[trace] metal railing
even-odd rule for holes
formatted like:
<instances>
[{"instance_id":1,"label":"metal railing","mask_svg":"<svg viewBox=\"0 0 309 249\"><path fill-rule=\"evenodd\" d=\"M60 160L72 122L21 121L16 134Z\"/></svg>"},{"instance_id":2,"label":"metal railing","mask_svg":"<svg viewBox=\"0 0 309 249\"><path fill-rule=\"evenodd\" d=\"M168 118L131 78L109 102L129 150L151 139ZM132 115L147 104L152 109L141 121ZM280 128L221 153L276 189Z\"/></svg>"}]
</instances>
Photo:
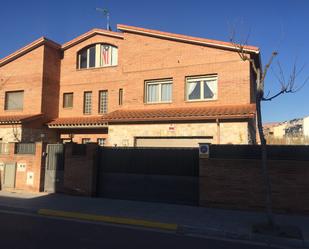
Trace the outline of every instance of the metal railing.
<instances>
[{"instance_id":1,"label":"metal railing","mask_svg":"<svg viewBox=\"0 0 309 249\"><path fill-rule=\"evenodd\" d=\"M36 148L35 143L16 143L15 146L15 154L35 154Z\"/></svg>"}]
</instances>

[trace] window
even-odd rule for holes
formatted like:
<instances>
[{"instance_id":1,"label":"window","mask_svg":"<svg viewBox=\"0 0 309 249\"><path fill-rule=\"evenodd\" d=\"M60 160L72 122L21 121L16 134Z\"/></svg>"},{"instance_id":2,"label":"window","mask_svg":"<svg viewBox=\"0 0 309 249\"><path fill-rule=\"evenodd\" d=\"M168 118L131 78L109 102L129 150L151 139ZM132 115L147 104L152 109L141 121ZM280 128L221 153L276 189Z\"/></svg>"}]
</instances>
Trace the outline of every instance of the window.
<instances>
[{"instance_id":1,"label":"window","mask_svg":"<svg viewBox=\"0 0 309 249\"><path fill-rule=\"evenodd\" d=\"M73 93L64 93L63 96L63 108L72 108L73 106Z\"/></svg>"},{"instance_id":2,"label":"window","mask_svg":"<svg viewBox=\"0 0 309 249\"><path fill-rule=\"evenodd\" d=\"M99 138L98 137L97 142L99 146L104 146L105 142L105 139L103 138Z\"/></svg>"},{"instance_id":3,"label":"window","mask_svg":"<svg viewBox=\"0 0 309 249\"><path fill-rule=\"evenodd\" d=\"M145 83L146 93L145 95L146 101L144 102L149 103L167 103L172 101L172 82L171 78L166 80L158 80L146 81Z\"/></svg>"},{"instance_id":4,"label":"window","mask_svg":"<svg viewBox=\"0 0 309 249\"><path fill-rule=\"evenodd\" d=\"M91 142L91 139L89 138L82 138L82 144L86 144Z\"/></svg>"},{"instance_id":5,"label":"window","mask_svg":"<svg viewBox=\"0 0 309 249\"><path fill-rule=\"evenodd\" d=\"M23 110L23 103L24 95L24 91L14 91L10 92L6 92L5 95L5 110Z\"/></svg>"},{"instance_id":6,"label":"window","mask_svg":"<svg viewBox=\"0 0 309 249\"><path fill-rule=\"evenodd\" d=\"M92 110L92 92L84 92L84 114L91 114Z\"/></svg>"},{"instance_id":7,"label":"window","mask_svg":"<svg viewBox=\"0 0 309 249\"><path fill-rule=\"evenodd\" d=\"M102 90L104 91L99 91L99 112L100 114L104 114L107 113L108 109L108 91L106 90Z\"/></svg>"},{"instance_id":8,"label":"window","mask_svg":"<svg viewBox=\"0 0 309 249\"><path fill-rule=\"evenodd\" d=\"M212 75L210 76L190 77L186 78L186 98L188 101L201 100L213 100L217 99L217 77L216 75Z\"/></svg>"},{"instance_id":9,"label":"window","mask_svg":"<svg viewBox=\"0 0 309 249\"><path fill-rule=\"evenodd\" d=\"M118 48L114 46L107 44L96 44L81 50L78 54L78 62L77 69L94 68L103 67L114 66L118 64Z\"/></svg>"},{"instance_id":10,"label":"window","mask_svg":"<svg viewBox=\"0 0 309 249\"><path fill-rule=\"evenodd\" d=\"M121 106L123 103L123 90L121 87L119 90L119 105Z\"/></svg>"}]
</instances>

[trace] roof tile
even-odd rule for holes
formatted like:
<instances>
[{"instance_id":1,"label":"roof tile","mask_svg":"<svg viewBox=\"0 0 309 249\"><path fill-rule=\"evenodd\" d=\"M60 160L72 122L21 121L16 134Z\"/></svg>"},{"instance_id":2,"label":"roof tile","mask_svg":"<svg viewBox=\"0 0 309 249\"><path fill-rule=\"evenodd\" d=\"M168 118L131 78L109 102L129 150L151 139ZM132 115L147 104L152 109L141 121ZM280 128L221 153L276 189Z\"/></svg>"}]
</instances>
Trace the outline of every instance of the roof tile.
<instances>
[{"instance_id":1,"label":"roof tile","mask_svg":"<svg viewBox=\"0 0 309 249\"><path fill-rule=\"evenodd\" d=\"M49 123L49 126L82 125L97 125L109 123L123 123L146 122L175 121L197 121L217 119L231 119L250 118L254 117L256 110L256 106L252 103L247 105L233 105L223 106L201 107L188 107L178 108L156 109L152 109L118 110L105 115L100 116L78 117L59 118L54 120Z\"/></svg>"},{"instance_id":2,"label":"roof tile","mask_svg":"<svg viewBox=\"0 0 309 249\"><path fill-rule=\"evenodd\" d=\"M36 114L34 115L8 115L0 116L0 124L12 124L21 123L34 120L43 116L43 114Z\"/></svg>"}]
</instances>

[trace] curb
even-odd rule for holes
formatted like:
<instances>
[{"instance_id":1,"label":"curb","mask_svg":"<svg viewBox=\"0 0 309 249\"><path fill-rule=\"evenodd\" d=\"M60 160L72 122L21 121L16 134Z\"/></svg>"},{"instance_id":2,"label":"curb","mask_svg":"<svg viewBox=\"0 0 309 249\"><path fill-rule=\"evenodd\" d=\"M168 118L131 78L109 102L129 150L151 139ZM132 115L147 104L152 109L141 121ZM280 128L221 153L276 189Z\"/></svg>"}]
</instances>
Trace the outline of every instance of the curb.
<instances>
[{"instance_id":1,"label":"curb","mask_svg":"<svg viewBox=\"0 0 309 249\"><path fill-rule=\"evenodd\" d=\"M26 213L35 214L37 213L37 209L27 208L12 206L8 206L0 205L0 211L10 211L17 212Z\"/></svg>"},{"instance_id":2,"label":"curb","mask_svg":"<svg viewBox=\"0 0 309 249\"><path fill-rule=\"evenodd\" d=\"M185 234L198 235L203 236L207 236L215 238L219 238L228 239L246 242L259 243L265 245L272 246L276 248L307 248L309 244L309 241L304 240L292 239L280 237L267 236L259 235L252 233L236 233L229 232L219 229L203 228L188 226L181 226L182 233Z\"/></svg>"},{"instance_id":3,"label":"curb","mask_svg":"<svg viewBox=\"0 0 309 249\"><path fill-rule=\"evenodd\" d=\"M178 224L156 222L147 220L146 220L127 218L107 216L91 214L75 212L71 212L59 210L45 209L40 209L36 212L40 215L58 217L69 218L73 218L83 220L111 223L115 224L130 225L142 227L146 228L159 229L171 231L177 231L178 229Z\"/></svg>"}]
</instances>

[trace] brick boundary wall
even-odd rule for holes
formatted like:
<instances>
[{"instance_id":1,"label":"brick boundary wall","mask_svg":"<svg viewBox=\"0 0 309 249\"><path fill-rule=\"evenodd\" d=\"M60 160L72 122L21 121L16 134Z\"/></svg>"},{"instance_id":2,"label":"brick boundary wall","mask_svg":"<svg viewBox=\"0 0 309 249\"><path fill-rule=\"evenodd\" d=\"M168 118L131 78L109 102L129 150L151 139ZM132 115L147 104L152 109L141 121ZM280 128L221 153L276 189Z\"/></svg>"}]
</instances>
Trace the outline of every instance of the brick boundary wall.
<instances>
[{"instance_id":1,"label":"brick boundary wall","mask_svg":"<svg viewBox=\"0 0 309 249\"><path fill-rule=\"evenodd\" d=\"M199 205L207 207L218 207L227 208L260 210L265 209L265 190L261 173L261 161L256 159L228 159L200 158L199 180L200 190ZM309 213L309 161L285 160L269 160L268 163L270 177L272 185L272 189L273 207L275 212L300 213Z\"/></svg>"},{"instance_id":2,"label":"brick boundary wall","mask_svg":"<svg viewBox=\"0 0 309 249\"><path fill-rule=\"evenodd\" d=\"M65 146L64 184L64 192L68 194L87 196L95 196L96 192L97 162L98 144L82 144L66 143ZM74 146L79 146L80 149L84 146L85 150L83 154L81 149L79 153L73 154Z\"/></svg>"},{"instance_id":3,"label":"brick boundary wall","mask_svg":"<svg viewBox=\"0 0 309 249\"><path fill-rule=\"evenodd\" d=\"M12 189L16 190L20 190L32 192L38 192L43 191L44 185L45 160L43 155L45 151L46 146L47 145L41 142L37 142L35 145L35 154L15 154L15 143L9 143L9 150L7 154L0 154L0 162L3 164L7 164L16 163L15 187ZM2 182L4 178L4 168L0 168L0 189L2 189ZM29 173L33 175L33 183L27 183L27 177ZM24 164L26 168L19 168L18 164Z\"/></svg>"}]
</instances>

